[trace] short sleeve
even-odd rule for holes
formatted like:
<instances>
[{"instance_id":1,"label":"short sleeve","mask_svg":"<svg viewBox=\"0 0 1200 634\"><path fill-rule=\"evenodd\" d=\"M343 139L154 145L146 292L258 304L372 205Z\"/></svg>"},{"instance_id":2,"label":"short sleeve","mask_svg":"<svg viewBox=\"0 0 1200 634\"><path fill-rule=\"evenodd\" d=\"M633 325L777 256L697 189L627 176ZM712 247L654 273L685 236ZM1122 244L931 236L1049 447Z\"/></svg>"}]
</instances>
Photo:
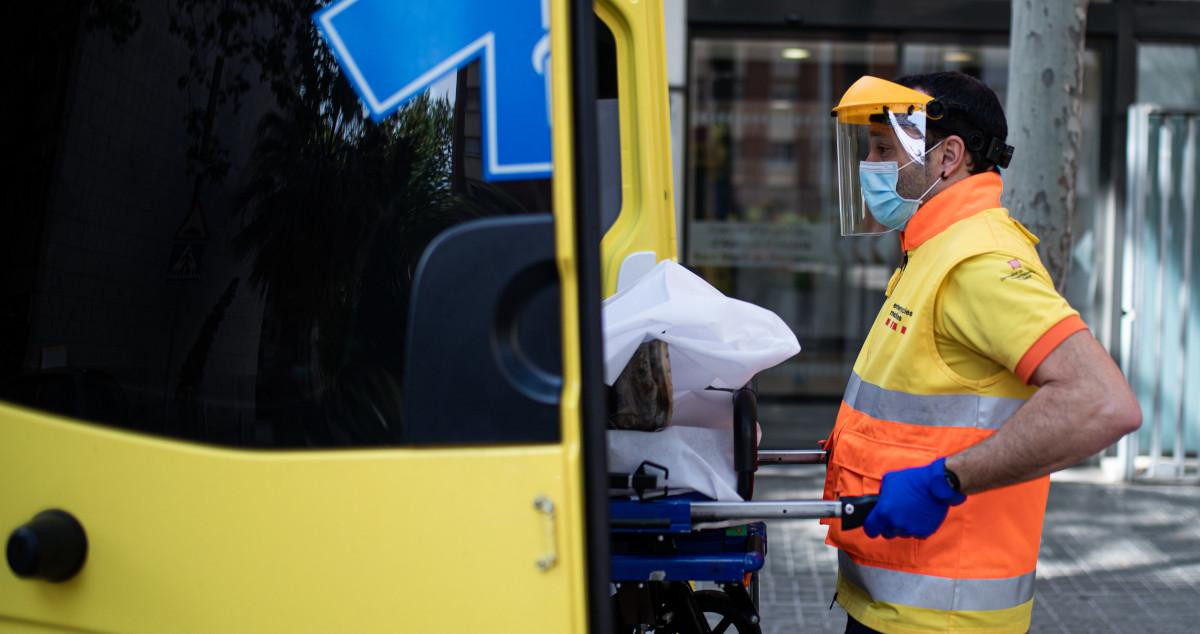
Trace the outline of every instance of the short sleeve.
<instances>
[{"instance_id":1,"label":"short sleeve","mask_svg":"<svg viewBox=\"0 0 1200 634\"><path fill-rule=\"evenodd\" d=\"M1068 337L1087 328L1080 316L1056 290L1040 262L1030 262L1007 254L989 253L970 258L957 265L945 279L939 293L937 329L940 335L1010 370L1026 384L1043 360Z\"/></svg>"}]
</instances>

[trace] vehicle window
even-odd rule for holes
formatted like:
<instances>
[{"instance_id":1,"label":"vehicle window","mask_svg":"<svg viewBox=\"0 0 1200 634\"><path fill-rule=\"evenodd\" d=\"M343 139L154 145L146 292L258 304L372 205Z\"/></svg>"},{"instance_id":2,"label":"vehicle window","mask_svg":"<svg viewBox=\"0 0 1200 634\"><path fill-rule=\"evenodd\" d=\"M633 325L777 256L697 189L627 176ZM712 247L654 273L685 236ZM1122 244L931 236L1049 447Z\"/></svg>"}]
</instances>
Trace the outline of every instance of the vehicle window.
<instances>
[{"instance_id":1,"label":"vehicle window","mask_svg":"<svg viewBox=\"0 0 1200 634\"><path fill-rule=\"evenodd\" d=\"M602 20L598 19L594 22L597 45L597 110L600 195L601 235L608 231L615 223L621 212L622 196L620 141L620 127L618 101L618 75L616 45L613 33Z\"/></svg>"},{"instance_id":2,"label":"vehicle window","mask_svg":"<svg viewBox=\"0 0 1200 634\"><path fill-rule=\"evenodd\" d=\"M413 275L426 244L449 226L487 216L551 211L551 180L483 180L480 69L477 62L440 80L424 94L379 124L372 122L308 19L327 0L109 2L20 3L16 62L14 150L22 159L0 223L0 250L5 272L0 282L0 397L25 405L156 434L234 446L319 447L404 444L400 423L407 311ZM619 169L614 203L619 210Z\"/></svg>"}]
</instances>

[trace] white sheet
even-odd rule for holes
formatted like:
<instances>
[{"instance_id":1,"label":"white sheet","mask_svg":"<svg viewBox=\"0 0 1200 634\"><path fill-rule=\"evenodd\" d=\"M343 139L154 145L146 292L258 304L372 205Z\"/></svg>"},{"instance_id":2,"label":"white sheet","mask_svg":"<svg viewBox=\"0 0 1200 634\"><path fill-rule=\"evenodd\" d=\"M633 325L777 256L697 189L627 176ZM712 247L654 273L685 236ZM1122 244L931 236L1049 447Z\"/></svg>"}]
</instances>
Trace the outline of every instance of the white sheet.
<instances>
[{"instance_id":1,"label":"white sheet","mask_svg":"<svg viewBox=\"0 0 1200 634\"><path fill-rule=\"evenodd\" d=\"M658 338L668 344L673 384L673 417L667 428L658 432L609 430L609 471L631 473L644 459L664 465L671 471L668 483L672 490L691 489L716 500L738 500L732 456L732 394L705 388L740 388L756 374L783 361L801 350L793 333L776 314L759 306L726 297L702 279L674 262L663 261L605 302L603 310L605 342L605 382L611 385L642 342Z\"/></svg>"},{"instance_id":2,"label":"white sheet","mask_svg":"<svg viewBox=\"0 0 1200 634\"><path fill-rule=\"evenodd\" d=\"M666 482L672 494L690 489L719 501L737 501L742 499L736 492L737 481L733 463L733 440L731 430L671 425L658 432L649 432L626 430L608 430L609 470L618 473L632 473L646 459L666 467L670 472Z\"/></svg>"}]
</instances>

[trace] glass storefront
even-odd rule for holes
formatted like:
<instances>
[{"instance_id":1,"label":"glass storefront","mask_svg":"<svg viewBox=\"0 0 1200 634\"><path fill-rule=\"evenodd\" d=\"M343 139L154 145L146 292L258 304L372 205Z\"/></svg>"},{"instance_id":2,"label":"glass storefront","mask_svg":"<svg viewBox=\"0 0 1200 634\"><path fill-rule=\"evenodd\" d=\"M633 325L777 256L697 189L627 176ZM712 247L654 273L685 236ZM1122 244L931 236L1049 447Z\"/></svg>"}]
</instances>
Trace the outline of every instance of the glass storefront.
<instances>
[{"instance_id":1,"label":"glass storefront","mask_svg":"<svg viewBox=\"0 0 1200 634\"><path fill-rule=\"evenodd\" d=\"M1145 43L1137 47L1137 102L1150 103L1168 107L1193 108L1200 106L1200 81L1180 82L1179 77L1200 77L1200 46L1185 44Z\"/></svg>"},{"instance_id":2,"label":"glass storefront","mask_svg":"<svg viewBox=\"0 0 1200 634\"><path fill-rule=\"evenodd\" d=\"M816 396L840 394L852 359L878 306L877 300L899 255L895 239L866 238L840 243L836 214L837 195L833 130L828 111L843 89L864 73L892 77L898 70L896 48L892 43L764 40L693 39L689 131L689 190L684 260L726 293L777 311L804 345L804 354L759 376L760 388L765 394Z\"/></svg>"}]
</instances>

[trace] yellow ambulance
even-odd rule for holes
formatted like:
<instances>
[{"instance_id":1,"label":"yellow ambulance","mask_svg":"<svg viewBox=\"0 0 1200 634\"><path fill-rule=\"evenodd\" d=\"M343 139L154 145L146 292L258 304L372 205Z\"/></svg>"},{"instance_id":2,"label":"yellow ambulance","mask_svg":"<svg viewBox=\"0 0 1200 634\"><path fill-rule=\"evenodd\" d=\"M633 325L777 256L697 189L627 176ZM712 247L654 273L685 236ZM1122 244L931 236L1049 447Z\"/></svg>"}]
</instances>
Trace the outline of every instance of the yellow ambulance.
<instances>
[{"instance_id":1,"label":"yellow ambulance","mask_svg":"<svg viewBox=\"0 0 1200 634\"><path fill-rule=\"evenodd\" d=\"M0 516L9 564L0 576L0 631L205 632L584 632L607 626L609 593L600 309L629 253L651 252L655 260L677 258L661 2L645 0L531 0L548 40L523 43L522 60L543 78L553 163L543 173L494 170L495 69L488 62L507 43L499 31L475 53L431 76L418 94L382 118L374 116L315 16L333 6L326 0L231 2L122 0L108 3L32 3L15 10L17 116L9 119L18 165L0 228L7 263L0 284ZM499 23L518 10L516 2L358 2L419 12L427 30L482 12ZM389 45L413 58L434 55L399 36Z\"/></svg>"}]
</instances>

